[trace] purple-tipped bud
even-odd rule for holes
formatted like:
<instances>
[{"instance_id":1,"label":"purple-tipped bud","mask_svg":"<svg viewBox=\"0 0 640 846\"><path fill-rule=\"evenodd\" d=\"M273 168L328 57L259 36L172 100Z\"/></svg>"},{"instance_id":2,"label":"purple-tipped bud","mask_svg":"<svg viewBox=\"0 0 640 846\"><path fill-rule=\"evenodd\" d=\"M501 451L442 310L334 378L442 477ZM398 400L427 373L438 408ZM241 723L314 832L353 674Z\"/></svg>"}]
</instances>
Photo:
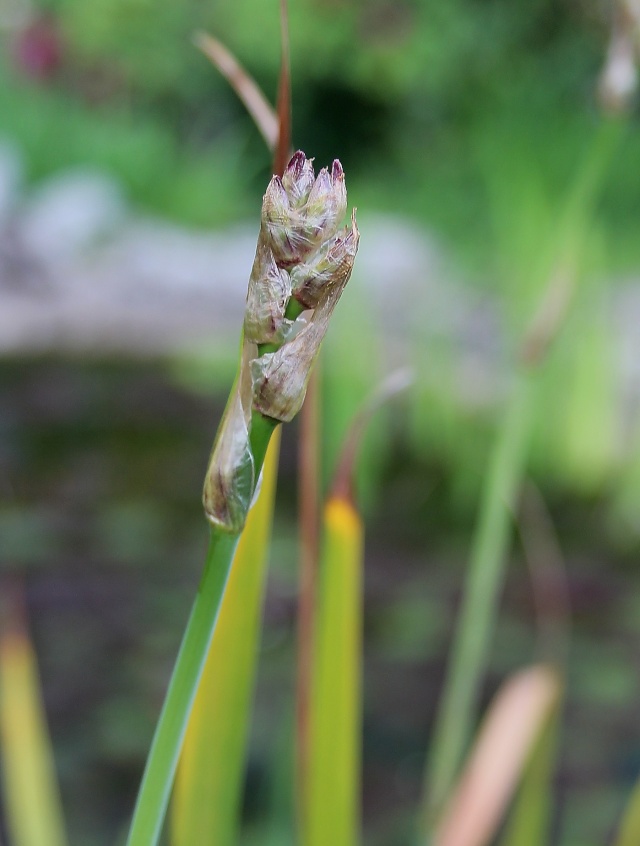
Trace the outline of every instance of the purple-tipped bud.
<instances>
[{"instance_id":1,"label":"purple-tipped bud","mask_svg":"<svg viewBox=\"0 0 640 846\"><path fill-rule=\"evenodd\" d=\"M278 224L283 226L289 223L291 215L291 207L288 195L279 176L274 175L268 185L263 199L262 212L262 219L269 224Z\"/></svg>"},{"instance_id":2,"label":"purple-tipped bud","mask_svg":"<svg viewBox=\"0 0 640 846\"><path fill-rule=\"evenodd\" d=\"M308 237L304 223L304 205L300 208L293 208L280 177L274 175L263 198L262 217L262 226L265 239L272 251L275 261L279 267L289 268L300 262L311 252L317 248L317 244Z\"/></svg>"},{"instance_id":3,"label":"purple-tipped bud","mask_svg":"<svg viewBox=\"0 0 640 846\"><path fill-rule=\"evenodd\" d=\"M359 235L354 212L350 226L343 229L306 263L298 265L291 270L291 278L292 294L305 309L315 308L326 286L337 284L344 286L350 276L358 247Z\"/></svg>"},{"instance_id":4,"label":"purple-tipped bud","mask_svg":"<svg viewBox=\"0 0 640 846\"><path fill-rule=\"evenodd\" d=\"M342 168L337 160L332 164L331 175L326 168L322 168L309 190L309 183L313 174L312 162L301 153L296 153L290 162L282 179L274 175L263 198L262 225L265 238L273 252L274 258L279 267L289 269L302 262L325 242L334 236L346 210L346 190Z\"/></svg>"},{"instance_id":5,"label":"purple-tipped bud","mask_svg":"<svg viewBox=\"0 0 640 846\"><path fill-rule=\"evenodd\" d=\"M312 159L307 159L306 155L301 151L297 151L293 156L286 167L282 177L282 183L285 190L293 207L299 207L306 201L315 180L315 175L312 162Z\"/></svg>"},{"instance_id":6,"label":"purple-tipped bud","mask_svg":"<svg viewBox=\"0 0 640 846\"><path fill-rule=\"evenodd\" d=\"M343 170L338 160L334 160L330 175L326 167L320 171L312 187L304 208L307 231L310 238L320 243L332 237L336 232L344 216L347 205L347 196Z\"/></svg>"}]
</instances>

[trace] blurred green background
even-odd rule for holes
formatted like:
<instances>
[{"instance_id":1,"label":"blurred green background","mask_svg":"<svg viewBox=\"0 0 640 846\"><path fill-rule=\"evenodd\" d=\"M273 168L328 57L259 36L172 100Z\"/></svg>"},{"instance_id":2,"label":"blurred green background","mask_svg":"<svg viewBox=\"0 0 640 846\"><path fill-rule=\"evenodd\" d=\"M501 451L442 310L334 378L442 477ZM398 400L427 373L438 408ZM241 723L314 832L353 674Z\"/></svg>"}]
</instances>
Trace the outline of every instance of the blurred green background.
<instances>
[{"instance_id":1,"label":"blurred green background","mask_svg":"<svg viewBox=\"0 0 640 846\"><path fill-rule=\"evenodd\" d=\"M417 378L411 391L376 419L363 450L358 491L368 519L366 606L364 797L366 842L372 846L407 843L488 453L513 373L521 336L560 260L570 252L578 283L572 313L540 376L529 474L548 506L566 563L573 614L568 700L557 780L556 844L605 844L640 765L640 575L640 386L638 344L621 338L616 313L640 328L640 139L637 110L614 122L602 117L596 94L610 32L610 7L585 0L290 0L294 143L322 164L339 156L347 174L350 204L358 207L365 244L368 215L403 221L439 247L444 288L461 280L474 305L456 328L457 293L441 305L445 328L389 265L388 291L397 288L404 346L398 354L394 329L368 300L366 278L355 278L331 329L323 365L323 445L327 478L349 421L367 395L396 362L412 364ZM206 539L198 498L207 454L232 375L234 348L218 358L205 350L137 358L124 352L40 353L0 358L0 563L5 573L24 577L72 839L83 846L110 844L127 822L167 677L197 581ZM230 47L270 97L276 90L280 51L277 4L256 0L49 0L1 0L0 135L21 149L29 188L74 165L93 165L120 181L133 208L192 228L221 230L240 221L256 224L260 200L270 173L270 156L234 93L191 43L195 30L209 30ZM243 843L289 843L290 759L296 583L295 514L295 425L286 433L244 813ZM535 651L535 613L523 548L516 539L485 694L487 699L507 672L530 660ZM494 388L476 393L474 370L462 376L477 347L490 355ZM499 330L481 316L488 303ZM595 189L581 189L593 172Z\"/></svg>"}]
</instances>

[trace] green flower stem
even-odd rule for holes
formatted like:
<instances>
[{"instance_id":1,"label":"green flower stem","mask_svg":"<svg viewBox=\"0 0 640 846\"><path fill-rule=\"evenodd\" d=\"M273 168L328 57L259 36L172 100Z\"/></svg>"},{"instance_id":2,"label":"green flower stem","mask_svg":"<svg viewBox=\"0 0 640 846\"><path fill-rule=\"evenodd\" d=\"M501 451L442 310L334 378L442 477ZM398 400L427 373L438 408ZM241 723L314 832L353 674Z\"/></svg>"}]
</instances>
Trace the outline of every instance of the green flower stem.
<instances>
[{"instance_id":1,"label":"green flower stem","mask_svg":"<svg viewBox=\"0 0 640 846\"><path fill-rule=\"evenodd\" d=\"M240 533L233 534L222 531L213 526L203 574L183 639L153 740L142 781L126 846L156 846L160 835L189 717L211 640L214 632ZM251 425L250 442L255 464L255 477L259 477L270 438L278 423L254 412Z\"/></svg>"},{"instance_id":2,"label":"green flower stem","mask_svg":"<svg viewBox=\"0 0 640 846\"><path fill-rule=\"evenodd\" d=\"M472 548L468 582L452 647L452 654L440 707L435 726L426 781L428 792L425 798L424 821L427 830L442 808L457 774L469 736L483 671L486 663L497 605L505 573L504 564L508 548L512 515L523 475L528 449L536 374L526 372L521 374L508 406L500 433L495 444L481 499L479 518Z\"/></svg>"},{"instance_id":3,"label":"green flower stem","mask_svg":"<svg viewBox=\"0 0 640 846\"><path fill-rule=\"evenodd\" d=\"M250 446L254 461L256 483L258 479L264 462L267 449L272 435L279 423L280 422L254 411L252 415L250 431Z\"/></svg>"},{"instance_id":4,"label":"green flower stem","mask_svg":"<svg viewBox=\"0 0 640 846\"><path fill-rule=\"evenodd\" d=\"M291 297L285 309L285 318L289 320L294 320L305 310L304 308L295 297ZM258 352L260 356L269 353L276 352L282 344L266 343L258 345Z\"/></svg>"}]
</instances>

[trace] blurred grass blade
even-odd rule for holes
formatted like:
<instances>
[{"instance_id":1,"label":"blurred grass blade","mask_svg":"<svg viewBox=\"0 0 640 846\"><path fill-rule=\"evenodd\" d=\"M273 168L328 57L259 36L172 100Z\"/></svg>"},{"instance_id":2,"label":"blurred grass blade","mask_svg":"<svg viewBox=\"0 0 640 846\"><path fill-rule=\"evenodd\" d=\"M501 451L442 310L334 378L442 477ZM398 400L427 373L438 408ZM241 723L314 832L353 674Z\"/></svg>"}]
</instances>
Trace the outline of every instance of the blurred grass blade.
<instances>
[{"instance_id":1,"label":"blurred grass blade","mask_svg":"<svg viewBox=\"0 0 640 846\"><path fill-rule=\"evenodd\" d=\"M543 846L549 842L550 827L554 803L553 776L557 758L558 736L562 698L559 691L556 703L551 708L528 762L503 835L500 841L501 846Z\"/></svg>"},{"instance_id":2,"label":"blurred grass blade","mask_svg":"<svg viewBox=\"0 0 640 846\"><path fill-rule=\"evenodd\" d=\"M471 554L470 570L443 696L439 710L429 762L427 805L424 819L428 827L442 806L454 780L469 736L482 670L485 664L504 571L504 563L508 545L512 509L518 493L526 459L531 421L533 378L531 374L522 374L511 398L491 459L480 506L480 512Z\"/></svg>"},{"instance_id":3,"label":"blurred grass blade","mask_svg":"<svg viewBox=\"0 0 640 846\"><path fill-rule=\"evenodd\" d=\"M311 658L306 777L302 790L305 800L301 824L303 846L355 846L360 839L361 703L363 570L364 528L353 498L353 475L358 450L367 425L379 406L411 383L411 374L403 369L394 373L384 381L355 418L345 439L332 486L323 514L323 545Z\"/></svg>"},{"instance_id":4,"label":"blurred grass blade","mask_svg":"<svg viewBox=\"0 0 640 846\"><path fill-rule=\"evenodd\" d=\"M518 673L509 679L498 692L482 724L468 760L458 784L453 792L435 832L432 846L486 846L494 836L523 771L535 742L559 698L560 682L557 674L550 666L538 665ZM542 846L543 841L536 841L537 846Z\"/></svg>"},{"instance_id":5,"label":"blurred grass blade","mask_svg":"<svg viewBox=\"0 0 640 846\"><path fill-rule=\"evenodd\" d=\"M171 839L173 846L192 846L197 843L215 846L232 846L236 838L244 772L245 752L258 649L264 579L270 537L276 486L280 436L276 431L267 451L260 494L250 513L237 550L219 617L188 726L177 775L171 819Z\"/></svg>"},{"instance_id":6,"label":"blurred grass blade","mask_svg":"<svg viewBox=\"0 0 640 846\"><path fill-rule=\"evenodd\" d=\"M67 841L51 743L46 722L35 655L19 610L19 599L15 598L9 611L11 619L0 636L0 733L2 748L3 788L7 822L13 846L64 846Z\"/></svg>"},{"instance_id":7,"label":"blurred grass blade","mask_svg":"<svg viewBox=\"0 0 640 846\"><path fill-rule=\"evenodd\" d=\"M530 575L534 605L536 613L537 651L539 659L565 669L568 657L571 625L571 606L569 582L563 555L552 520L540 491L532 482L528 481L524 487L518 519L519 533Z\"/></svg>"},{"instance_id":8,"label":"blurred grass blade","mask_svg":"<svg viewBox=\"0 0 640 846\"><path fill-rule=\"evenodd\" d=\"M274 150L278 142L279 132L278 118L273 108L255 81L244 69L234 56L219 40L208 34L199 31L194 37L194 43L204 53L227 80L245 106L263 137L269 150Z\"/></svg>"},{"instance_id":9,"label":"blurred grass blade","mask_svg":"<svg viewBox=\"0 0 640 846\"><path fill-rule=\"evenodd\" d=\"M311 377L301 415L298 449L298 493L299 583L297 621L297 657L295 703L296 735L295 755L296 759L297 811L298 821L302 820L304 803L304 791L307 778L309 709L311 697L311 676L313 660L314 622L316 608L320 525L320 419L319 406L321 393L320 366L319 360Z\"/></svg>"},{"instance_id":10,"label":"blurred grass blade","mask_svg":"<svg viewBox=\"0 0 640 846\"><path fill-rule=\"evenodd\" d=\"M357 511L349 500L339 496L331 496L325 506L323 517L323 543L315 633L309 720L309 752L302 846L355 846L359 841L361 700L361 663L363 527Z\"/></svg>"},{"instance_id":11,"label":"blurred grass blade","mask_svg":"<svg viewBox=\"0 0 640 846\"><path fill-rule=\"evenodd\" d=\"M486 662L509 542L510 513L518 496L527 459L532 422L533 396L538 370L563 326L577 286L583 247L589 231L589 224L607 170L620 138L620 126L603 124L587 157L579 169L560 216L556 234L555 257L539 307L523 336L520 353L521 370L496 443L483 490L459 625L456 630L445 686L438 713L426 771L422 822L426 833L444 805L460 764L469 735L479 687Z\"/></svg>"},{"instance_id":12,"label":"blurred grass blade","mask_svg":"<svg viewBox=\"0 0 640 846\"><path fill-rule=\"evenodd\" d=\"M530 573L534 603L536 608L538 652L542 660L557 667L559 675L564 681L568 653L571 618L568 581L564 560L552 522L540 491L529 481L524 488L519 517L520 534ZM558 739L562 699L559 695L534 746L500 841L501 846L537 846L548 843L554 804L553 780L558 750Z\"/></svg>"},{"instance_id":13,"label":"blurred grass blade","mask_svg":"<svg viewBox=\"0 0 640 846\"><path fill-rule=\"evenodd\" d=\"M615 846L637 846L640 842L640 779L637 780L629 799L616 838L613 842Z\"/></svg>"}]
</instances>

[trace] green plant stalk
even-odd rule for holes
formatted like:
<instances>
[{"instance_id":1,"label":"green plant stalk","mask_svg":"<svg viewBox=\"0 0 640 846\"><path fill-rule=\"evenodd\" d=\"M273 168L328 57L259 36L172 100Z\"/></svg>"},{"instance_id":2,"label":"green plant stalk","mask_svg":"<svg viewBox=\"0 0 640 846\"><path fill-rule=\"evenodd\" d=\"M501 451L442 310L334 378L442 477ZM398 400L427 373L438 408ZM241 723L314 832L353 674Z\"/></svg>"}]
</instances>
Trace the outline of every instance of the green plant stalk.
<instances>
[{"instance_id":1,"label":"green plant stalk","mask_svg":"<svg viewBox=\"0 0 640 846\"><path fill-rule=\"evenodd\" d=\"M532 398L535 373L522 372L509 402L499 436L495 444L481 499L479 518L472 546L468 586L464 598L441 703L436 720L427 772L424 823L428 831L441 809L457 774L471 730L473 707L477 699L482 673L489 649L493 621L504 576L504 561L508 546L512 507L518 494L527 456L532 413Z\"/></svg>"},{"instance_id":2,"label":"green plant stalk","mask_svg":"<svg viewBox=\"0 0 640 846\"><path fill-rule=\"evenodd\" d=\"M126 846L156 846L160 836L187 724L219 613L227 581L240 535L225 532L213 526L210 539L203 575L182 642L148 757ZM252 419L250 434L250 444L254 460L256 479L260 473L270 438L278 423L254 412Z\"/></svg>"},{"instance_id":3,"label":"green plant stalk","mask_svg":"<svg viewBox=\"0 0 640 846\"><path fill-rule=\"evenodd\" d=\"M216 629L208 654L186 733L172 797L170 842L175 846L189 846L200 843L232 846L237 838L246 745L259 644L263 591L275 496L279 448L279 432L275 432L270 443L263 470L263 479L259 495L250 511L235 555Z\"/></svg>"}]
</instances>

